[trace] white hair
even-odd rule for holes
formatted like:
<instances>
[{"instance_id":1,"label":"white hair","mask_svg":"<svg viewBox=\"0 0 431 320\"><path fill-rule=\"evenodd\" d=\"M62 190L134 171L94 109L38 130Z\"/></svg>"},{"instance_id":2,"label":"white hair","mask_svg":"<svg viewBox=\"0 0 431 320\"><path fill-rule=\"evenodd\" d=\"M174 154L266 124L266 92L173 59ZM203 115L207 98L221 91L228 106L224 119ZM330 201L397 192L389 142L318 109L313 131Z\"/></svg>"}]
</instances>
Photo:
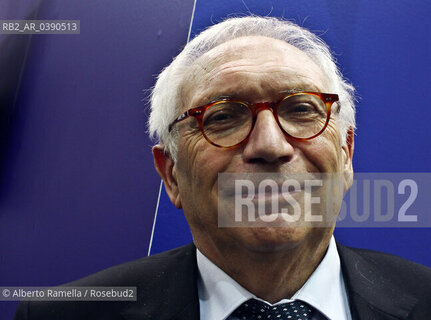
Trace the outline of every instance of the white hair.
<instances>
[{"instance_id":1,"label":"white hair","mask_svg":"<svg viewBox=\"0 0 431 320\"><path fill-rule=\"evenodd\" d=\"M327 77L329 91L339 95L339 102L342 106L337 118L342 140L345 141L349 128L355 129L354 87L346 81L337 66L336 61L326 43L316 35L292 22L277 18L267 17L249 16L243 17L230 18L222 22L209 27L189 42L178 56L159 75L151 94L151 111L148 123L150 137L155 138L165 147L165 152L169 152L175 162L177 154L177 130L168 131L168 126L177 117L181 103L180 90L183 80L194 61L207 52L223 43L240 37L253 36L262 36L281 40L301 50L316 63Z\"/></svg>"}]
</instances>

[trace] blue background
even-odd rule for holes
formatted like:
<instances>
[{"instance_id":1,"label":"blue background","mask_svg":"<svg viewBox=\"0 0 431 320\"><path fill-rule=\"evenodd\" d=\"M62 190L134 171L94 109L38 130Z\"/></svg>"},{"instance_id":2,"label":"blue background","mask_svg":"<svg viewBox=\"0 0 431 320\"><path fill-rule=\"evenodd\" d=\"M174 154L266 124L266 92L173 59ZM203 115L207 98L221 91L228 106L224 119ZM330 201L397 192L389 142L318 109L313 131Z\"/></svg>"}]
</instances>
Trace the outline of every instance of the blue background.
<instances>
[{"instance_id":1,"label":"blue background","mask_svg":"<svg viewBox=\"0 0 431 320\"><path fill-rule=\"evenodd\" d=\"M81 19L81 35L0 35L0 88L2 145L0 151L0 286L47 286L67 282L116 264L145 256L149 249L154 253L189 242L191 237L181 211L174 209L163 191L158 202L160 180L153 168L150 142L146 134L146 98L158 72L177 54L186 41L194 4L192 0L117 1L113 0L95 1L78 0L10 1L0 3L0 19ZM429 99L431 66L430 27L431 3L423 1L344 1L197 0L193 18L192 35L229 15L251 13L292 19L320 35L334 51L345 75L355 85L359 97L357 118L358 128L355 144L354 169L358 172L431 172L431 156ZM426 228L404 229L358 229L337 229L336 238L345 244L388 252L431 266L430 230ZM0 319L11 319L16 303L4 302L0 304Z\"/></svg>"},{"instance_id":2,"label":"blue background","mask_svg":"<svg viewBox=\"0 0 431 320\"><path fill-rule=\"evenodd\" d=\"M8 107L12 116L3 139L8 145L2 148L0 176L0 286L46 286L64 283L117 264L147 255L159 189L160 180L152 165L151 143L146 132L147 111L145 102L156 75L186 43L194 1L177 1L165 0L149 1L131 0L123 1L53 0L39 1L0 1L0 19L23 19L29 16L39 19L75 19L81 21L81 33L77 35L0 35L0 58L3 107ZM12 302L0 302L0 319L11 319L16 305Z\"/></svg>"}]
</instances>

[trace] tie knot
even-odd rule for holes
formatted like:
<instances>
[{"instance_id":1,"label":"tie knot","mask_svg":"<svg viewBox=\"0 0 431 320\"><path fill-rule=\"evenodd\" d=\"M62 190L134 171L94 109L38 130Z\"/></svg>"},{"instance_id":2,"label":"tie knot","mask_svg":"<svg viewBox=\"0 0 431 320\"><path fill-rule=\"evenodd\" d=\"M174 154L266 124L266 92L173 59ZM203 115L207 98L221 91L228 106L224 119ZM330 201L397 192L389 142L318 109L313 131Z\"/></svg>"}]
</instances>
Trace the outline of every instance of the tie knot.
<instances>
[{"instance_id":1,"label":"tie knot","mask_svg":"<svg viewBox=\"0 0 431 320\"><path fill-rule=\"evenodd\" d=\"M228 319L251 320L306 320L311 319L311 315L312 311L310 306L304 302L296 300L292 302L280 304L273 306L261 301L254 299L250 299L239 306L231 315Z\"/></svg>"}]
</instances>

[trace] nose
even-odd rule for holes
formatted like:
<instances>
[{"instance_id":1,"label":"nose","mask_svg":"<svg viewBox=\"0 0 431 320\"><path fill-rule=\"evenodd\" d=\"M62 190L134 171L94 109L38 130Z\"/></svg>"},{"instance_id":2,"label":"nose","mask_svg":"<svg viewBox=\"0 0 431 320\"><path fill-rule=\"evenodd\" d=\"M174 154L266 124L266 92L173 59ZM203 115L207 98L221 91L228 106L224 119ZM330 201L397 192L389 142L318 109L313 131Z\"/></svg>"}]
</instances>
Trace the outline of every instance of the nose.
<instances>
[{"instance_id":1,"label":"nose","mask_svg":"<svg viewBox=\"0 0 431 320\"><path fill-rule=\"evenodd\" d=\"M290 161L293 156L294 150L293 146L289 143L281 129L278 125L271 110L267 109L258 112L258 113L255 125L245 146L243 153L244 160L248 162L264 162L268 163L285 162Z\"/></svg>"}]
</instances>

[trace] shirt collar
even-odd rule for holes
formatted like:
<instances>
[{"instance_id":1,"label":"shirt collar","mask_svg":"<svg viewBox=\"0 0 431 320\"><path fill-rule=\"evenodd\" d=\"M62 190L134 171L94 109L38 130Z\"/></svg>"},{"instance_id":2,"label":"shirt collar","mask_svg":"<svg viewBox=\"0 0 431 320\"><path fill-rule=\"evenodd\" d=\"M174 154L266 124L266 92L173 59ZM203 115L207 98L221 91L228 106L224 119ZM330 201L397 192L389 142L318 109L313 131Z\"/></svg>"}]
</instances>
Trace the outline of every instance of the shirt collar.
<instances>
[{"instance_id":1,"label":"shirt collar","mask_svg":"<svg viewBox=\"0 0 431 320\"><path fill-rule=\"evenodd\" d=\"M304 301L318 310L329 319L350 319L350 312L340 265L340 261L334 238L332 237L327 251L324 257L316 269L302 287L295 293L291 299L284 299L274 304L278 304L298 300ZM199 294L201 319L214 319L221 320L227 317L240 305L244 302L252 298L264 301L245 289L218 267L197 249L197 262L200 275L198 282L198 290Z\"/></svg>"}]
</instances>

